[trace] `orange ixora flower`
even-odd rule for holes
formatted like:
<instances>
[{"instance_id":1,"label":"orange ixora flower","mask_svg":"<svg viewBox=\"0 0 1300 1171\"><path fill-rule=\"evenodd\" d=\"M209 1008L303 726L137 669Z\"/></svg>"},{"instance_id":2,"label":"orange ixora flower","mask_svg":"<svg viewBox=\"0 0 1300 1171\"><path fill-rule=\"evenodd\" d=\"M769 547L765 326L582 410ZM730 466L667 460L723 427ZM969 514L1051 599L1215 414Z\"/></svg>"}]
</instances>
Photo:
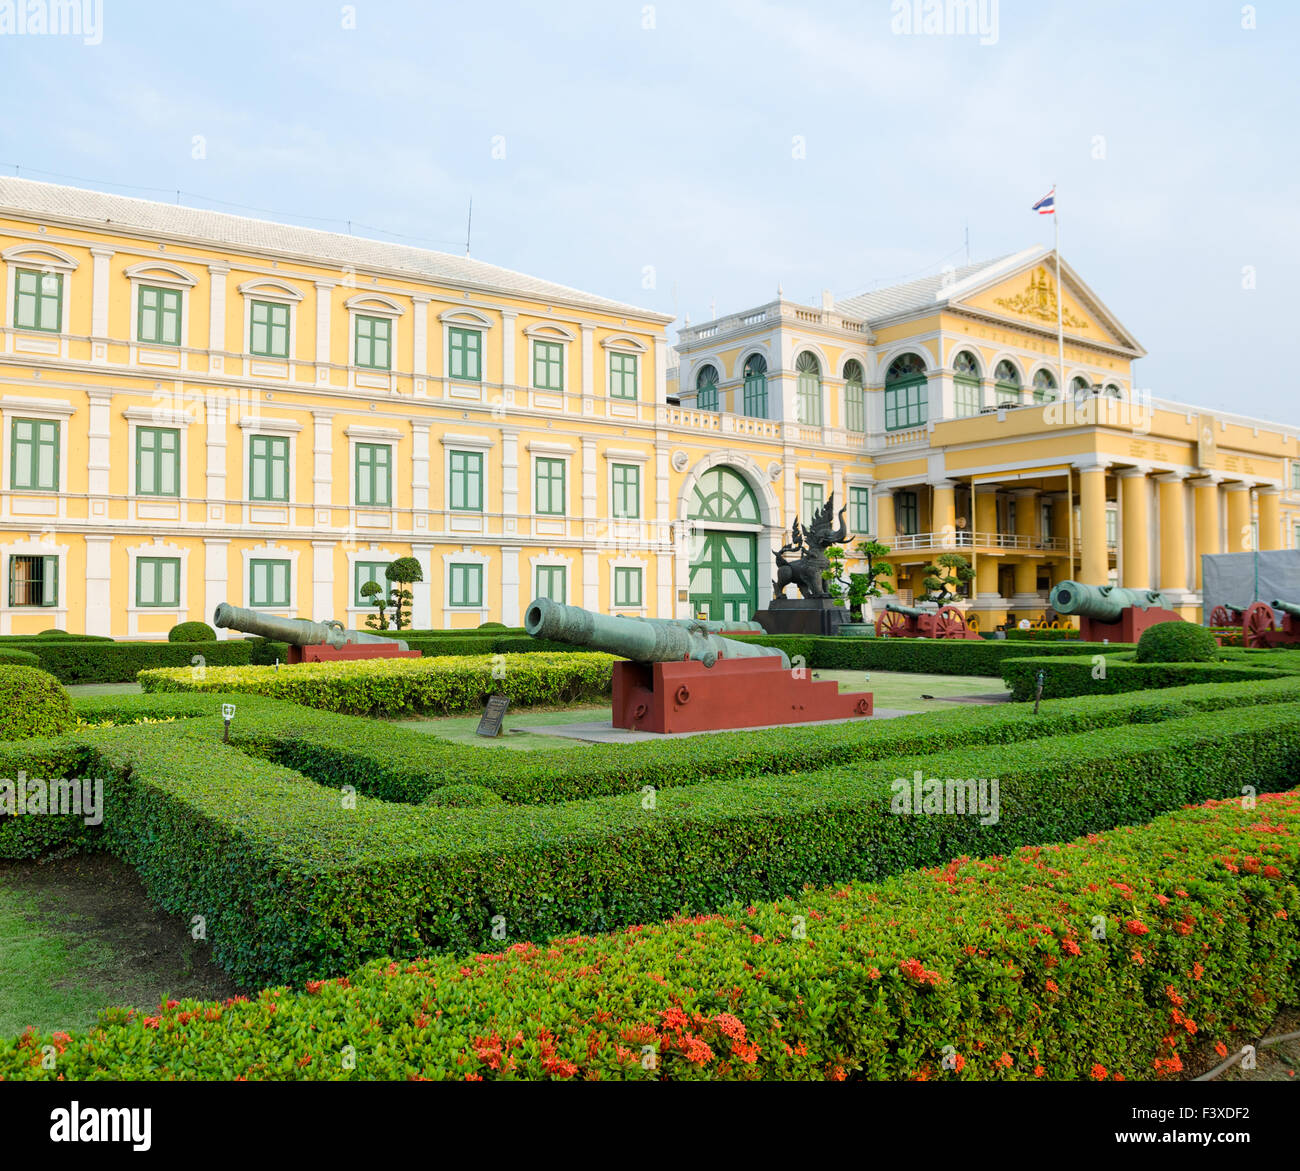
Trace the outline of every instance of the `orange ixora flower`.
<instances>
[{"instance_id":1,"label":"orange ixora flower","mask_svg":"<svg viewBox=\"0 0 1300 1171\"><path fill-rule=\"evenodd\" d=\"M1101 1063L1095 1063L1090 1070L1090 1077L1094 1080L1100 1081L1105 1080L1108 1076L1108 1071Z\"/></svg>"}]
</instances>

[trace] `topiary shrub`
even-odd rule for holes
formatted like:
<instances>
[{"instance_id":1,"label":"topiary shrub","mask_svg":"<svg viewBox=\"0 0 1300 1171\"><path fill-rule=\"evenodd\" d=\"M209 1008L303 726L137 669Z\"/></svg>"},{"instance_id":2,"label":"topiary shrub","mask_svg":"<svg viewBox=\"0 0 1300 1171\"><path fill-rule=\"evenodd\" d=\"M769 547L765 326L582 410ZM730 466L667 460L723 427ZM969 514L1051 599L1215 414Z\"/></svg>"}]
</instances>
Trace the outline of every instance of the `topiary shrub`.
<instances>
[{"instance_id":1,"label":"topiary shrub","mask_svg":"<svg viewBox=\"0 0 1300 1171\"><path fill-rule=\"evenodd\" d=\"M508 629L504 623L496 622L483 622L476 629L483 630L503 630Z\"/></svg>"},{"instance_id":2,"label":"topiary shrub","mask_svg":"<svg viewBox=\"0 0 1300 1171\"><path fill-rule=\"evenodd\" d=\"M201 621L187 621L175 625L168 633L168 642L199 642L216 641L216 634L213 628Z\"/></svg>"},{"instance_id":3,"label":"topiary shrub","mask_svg":"<svg viewBox=\"0 0 1300 1171\"><path fill-rule=\"evenodd\" d=\"M1183 621L1171 621L1156 624L1143 632L1137 645L1136 660L1141 663L1198 662L1208 662L1214 659L1217 649L1217 643L1210 631L1199 625Z\"/></svg>"},{"instance_id":4,"label":"topiary shrub","mask_svg":"<svg viewBox=\"0 0 1300 1171\"><path fill-rule=\"evenodd\" d=\"M13 740L36 736L55 736L73 728L77 722L67 693L54 677L43 670L21 665L0 666L0 740Z\"/></svg>"},{"instance_id":5,"label":"topiary shrub","mask_svg":"<svg viewBox=\"0 0 1300 1171\"><path fill-rule=\"evenodd\" d=\"M19 665L39 668L41 660L35 653L16 649L6 649L0 648L0 665Z\"/></svg>"}]
</instances>

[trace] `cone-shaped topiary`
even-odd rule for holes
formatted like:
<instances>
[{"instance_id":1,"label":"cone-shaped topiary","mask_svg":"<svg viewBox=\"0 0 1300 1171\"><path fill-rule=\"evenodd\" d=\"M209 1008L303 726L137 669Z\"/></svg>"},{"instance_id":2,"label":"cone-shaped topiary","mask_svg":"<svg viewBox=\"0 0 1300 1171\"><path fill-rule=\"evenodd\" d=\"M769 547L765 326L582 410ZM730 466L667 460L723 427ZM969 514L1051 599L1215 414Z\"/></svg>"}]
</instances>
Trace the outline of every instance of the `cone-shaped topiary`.
<instances>
[{"instance_id":1,"label":"cone-shaped topiary","mask_svg":"<svg viewBox=\"0 0 1300 1171\"><path fill-rule=\"evenodd\" d=\"M1143 632L1137 645L1136 660L1143 663L1172 662L1207 662L1213 659L1217 650L1217 644L1213 635L1205 627L1185 621L1170 621L1153 625Z\"/></svg>"},{"instance_id":2,"label":"cone-shaped topiary","mask_svg":"<svg viewBox=\"0 0 1300 1171\"><path fill-rule=\"evenodd\" d=\"M0 666L0 740L12 740L35 736L55 736L73 728L77 722L67 693L53 676L42 670L26 666Z\"/></svg>"},{"instance_id":3,"label":"cone-shaped topiary","mask_svg":"<svg viewBox=\"0 0 1300 1171\"><path fill-rule=\"evenodd\" d=\"M168 632L168 642L203 642L216 640L216 634L212 627L201 621L188 621L177 624Z\"/></svg>"}]
</instances>

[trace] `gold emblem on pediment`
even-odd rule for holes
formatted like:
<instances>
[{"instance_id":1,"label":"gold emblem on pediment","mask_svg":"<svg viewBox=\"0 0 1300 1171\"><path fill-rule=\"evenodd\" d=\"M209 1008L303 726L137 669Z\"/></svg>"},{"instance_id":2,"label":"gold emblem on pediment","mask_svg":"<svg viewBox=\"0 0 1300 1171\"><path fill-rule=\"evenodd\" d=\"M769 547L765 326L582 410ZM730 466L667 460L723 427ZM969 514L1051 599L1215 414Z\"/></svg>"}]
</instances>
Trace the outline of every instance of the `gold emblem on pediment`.
<instances>
[{"instance_id":1,"label":"gold emblem on pediment","mask_svg":"<svg viewBox=\"0 0 1300 1171\"><path fill-rule=\"evenodd\" d=\"M1057 296L1055 287L1045 267L1040 265L1031 276L1029 284L1023 292L1011 297L995 298L994 304L1011 312L1045 321L1055 322L1057 315ZM1087 328L1089 323L1085 320L1063 308L1061 315L1063 324L1078 329Z\"/></svg>"}]
</instances>

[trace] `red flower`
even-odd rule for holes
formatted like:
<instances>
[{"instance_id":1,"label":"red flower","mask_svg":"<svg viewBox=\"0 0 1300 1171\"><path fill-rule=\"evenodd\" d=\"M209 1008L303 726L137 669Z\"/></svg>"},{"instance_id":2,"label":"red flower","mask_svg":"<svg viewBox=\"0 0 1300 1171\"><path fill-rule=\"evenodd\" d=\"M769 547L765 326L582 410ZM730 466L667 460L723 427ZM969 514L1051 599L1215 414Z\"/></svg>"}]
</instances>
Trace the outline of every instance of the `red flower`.
<instances>
[{"instance_id":1,"label":"red flower","mask_svg":"<svg viewBox=\"0 0 1300 1171\"><path fill-rule=\"evenodd\" d=\"M1108 1072L1104 1066L1099 1063L1095 1063L1090 1070L1090 1075L1093 1080L1102 1081L1108 1077Z\"/></svg>"},{"instance_id":2,"label":"red flower","mask_svg":"<svg viewBox=\"0 0 1300 1171\"><path fill-rule=\"evenodd\" d=\"M1061 948L1067 954L1073 956L1077 956L1081 954L1081 950L1078 944L1073 939L1066 939L1062 941Z\"/></svg>"},{"instance_id":3,"label":"red flower","mask_svg":"<svg viewBox=\"0 0 1300 1171\"><path fill-rule=\"evenodd\" d=\"M1214 1045L1216 1053L1222 1058L1226 1058L1228 1051L1226 1046L1221 1040Z\"/></svg>"},{"instance_id":4,"label":"red flower","mask_svg":"<svg viewBox=\"0 0 1300 1171\"><path fill-rule=\"evenodd\" d=\"M1149 929L1140 922L1134 919L1130 919L1124 923L1124 930L1128 933L1134 935L1144 935L1149 933Z\"/></svg>"}]
</instances>

